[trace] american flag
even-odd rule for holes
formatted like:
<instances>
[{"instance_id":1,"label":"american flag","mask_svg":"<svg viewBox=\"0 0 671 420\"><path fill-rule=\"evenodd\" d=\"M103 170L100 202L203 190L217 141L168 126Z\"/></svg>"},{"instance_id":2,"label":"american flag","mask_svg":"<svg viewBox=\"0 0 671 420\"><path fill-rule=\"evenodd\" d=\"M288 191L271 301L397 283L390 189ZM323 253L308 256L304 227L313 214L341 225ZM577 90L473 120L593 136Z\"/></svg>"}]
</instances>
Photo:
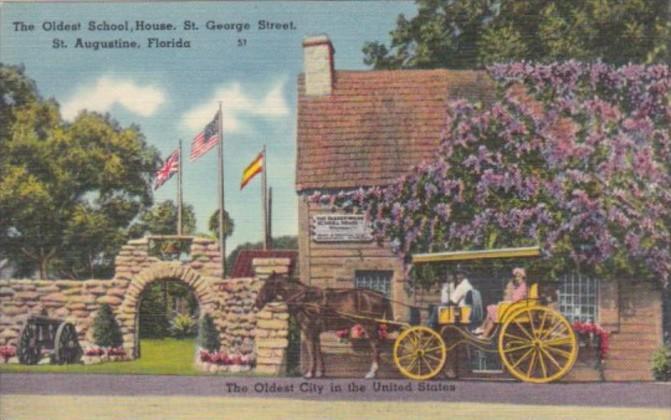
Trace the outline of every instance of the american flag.
<instances>
[{"instance_id":1,"label":"american flag","mask_svg":"<svg viewBox=\"0 0 671 420\"><path fill-rule=\"evenodd\" d=\"M196 135L192 142L191 149L190 160L193 161L200 157L214 147L218 141L218 130L220 114L218 111L212 120L205 128L205 129Z\"/></svg>"},{"instance_id":2,"label":"american flag","mask_svg":"<svg viewBox=\"0 0 671 420\"><path fill-rule=\"evenodd\" d=\"M163 166L159 169L155 175L154 189L156 190L162 186L166 182L171 178L174 173L178 172L180 163L180 155L179 150L176 150L168 156Z\"/></svg>"}]
</instances>

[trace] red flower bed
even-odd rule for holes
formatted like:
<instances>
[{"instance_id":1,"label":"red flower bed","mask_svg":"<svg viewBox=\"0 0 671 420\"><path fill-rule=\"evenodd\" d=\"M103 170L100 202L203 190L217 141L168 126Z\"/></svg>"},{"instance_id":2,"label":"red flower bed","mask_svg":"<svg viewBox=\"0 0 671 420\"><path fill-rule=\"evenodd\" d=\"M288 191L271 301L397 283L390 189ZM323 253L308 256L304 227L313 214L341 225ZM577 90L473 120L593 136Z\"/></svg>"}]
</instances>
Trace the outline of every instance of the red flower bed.
<instances>
[{"instance_id":1,"label":"red flower bed","mask_svg":"<svg viewBox=\"0 0 671 420\"><path fill-rule=\"evenodd\" d=\"M608 351L608 332L603 329L600 325L594 323L588 322L584 322L576 321L571 325L576 333L584 335L593 335L599 337L599 351L601 359L604 360Z\"/></svg>"},{"instance_id":2,"label":"red flower bed","mask_svg":"<svg viewBox=\"0 0 671 420\"><path fill-rule=\"evenodd\" d=\"M110 348L106 350L102 348L97 347L87 349L84 353L85 356L102 356L106 354L109 356L126 356L127 354L123 347Z\"/></svg>"},{"instance_id":3,"label":"red flower bed","mask_svg":"<svg viewBox=\"0 0 671 420\"><path fill-rule=\"evenodd\" d=\"M116 348L112 348L108 349L107 354L109 356L126 356L126 352L122 347L118 347Z\"/></svg>"},{"instance_id":4,"label":"red flower bed","mask_svg":"<svg viewBox=\"0 0 671 420\"><path fill-rule=\"evenodd\" d=\"M367 339L368 335L364 329L360 324L355 324L351 329L345 328L347 329L337 330L335 333L338 338L342 340L353 339ZM377 333L380 340L386 340L388 336L387 324L379 324Z\"/></svg>"},{"instance_id":5,"label":"red flower bed","mask_svg":"<svg viewBox=\"0 0 671 420\"><path fill-rule=\"evenodd\" d=\"M87 356L100 356L104 355L105 352L104 349L100 348L90 348L86 350L84 354Z\"/></svg>"},{"instance_id":6,"label":"red flower bed","mask_svg":"<svg viewBox=\"0 0 671 420\"><path fill-rule=\"evenodd\" d=\"M208 352L203 349L200 353L200 359L202 362L211 363L219 365L252 365L252 358L246 355L242 355L238 354L234 355L229 355L225 352Z\"/></svg>"},{"instance_id":7,"label":"red flower bed","mask_svg":"<svg viewBox=\"0 0 671 420\"><path fill-rule=\"evenodd\" d=\"M16 355L16 349L12 346L7 345L5 346L1 346L0 349L0 356L4 360L5 364L8 360Z\"/></svg>"}]
</instances>

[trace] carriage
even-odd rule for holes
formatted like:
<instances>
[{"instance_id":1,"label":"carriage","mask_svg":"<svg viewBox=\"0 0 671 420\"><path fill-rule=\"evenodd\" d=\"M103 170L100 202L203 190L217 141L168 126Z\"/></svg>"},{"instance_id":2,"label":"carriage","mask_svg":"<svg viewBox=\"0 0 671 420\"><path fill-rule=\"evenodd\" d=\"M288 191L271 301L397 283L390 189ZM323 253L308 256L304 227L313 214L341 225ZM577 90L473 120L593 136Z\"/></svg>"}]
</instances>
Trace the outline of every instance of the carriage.
<instances>
[{"instance_id":1,"label":"carriage","mask_svg":"<svg viewBox=\"0 0 671 420\"><path fill-rule=\"evenodd\" d=\"M399 323L401 330L393 345L393 360L399 371L407 378L418 380L426 380L436 377L443 369L450 353L461 345L474 347L486 352L498 353L504 368L514 377L524 382L537 383L548 383L558 380L570 371L577 358L578 344L571 325L565 317L546 304L544 297L539 295L539 283L529 283L528 298L513 303L505 301L498 305L495 331L489 338L480 338L470 331L471 321L471 307L439 306L437 327ZM448 252L413 255L413 264L434 263L452 263L492 259L531 258L540 256L540 249L536 247L524 247L493 250Z\"/></svg>"},{"instance_id":2,"label":"carriage","mask_svg":"<svg viewBox=\"0 0 671 420\"><path fill-rule=\"evenodd\" d=\"M392 349L393 361L402 375L413 380L430 380L442 372L450 353L460 346L473 346L485 352L498 353L503 365L512 376L525 382L546 383L558 380L570 371L577 358L577 341L571 325L560 313L548 305L549 301L539 291L539 283L530 283L526 299L513 302L503 302L498 305L494 333L488 338L481 338L471 332L471 308L447 305L438 308L437 326L427 326L397 320L393 316L392 301L383 294L369 289L321 289L273 273L260 290L255 301L255 307L261 309L267 303L274 300L284 300L306 339L308 365L305 378L324 376L324 366L320 343L320 332L346 330L357 324L363 329L371 347L372 360L370 370L365 377L374 378L378 369L380 349L384 340L379 333L380 324L387 326L389 331L399 332ZM449 252L413 255L413 264L436 263L455 263L540 257L539 247L525 247L490 250Z\"/></svg>"}]
</instances>

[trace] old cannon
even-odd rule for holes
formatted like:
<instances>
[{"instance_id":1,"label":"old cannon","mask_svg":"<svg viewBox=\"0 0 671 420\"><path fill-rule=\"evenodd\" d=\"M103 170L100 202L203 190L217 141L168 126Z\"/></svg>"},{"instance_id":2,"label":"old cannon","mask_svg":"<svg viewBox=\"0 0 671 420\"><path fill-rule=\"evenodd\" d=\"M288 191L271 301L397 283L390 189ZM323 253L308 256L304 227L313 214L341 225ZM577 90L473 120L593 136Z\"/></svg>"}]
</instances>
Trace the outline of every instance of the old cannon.
<instances>
[{"instance_id":1,"label":"old cannon","mask_svg":"<svg viewBox=\"0 0 671 420\"><path fill-rule=\"evenodd\" d=\"M76 330L73 324L57 319L51 318L44 316L33 316L28 319L26 324L22 331L17 349L17 353L20 363L30 365L37 364L45 351L49 353L52 363L63 364L70 364L79 362L83 352L79 344Z\"/></svg>"}]
</instances>

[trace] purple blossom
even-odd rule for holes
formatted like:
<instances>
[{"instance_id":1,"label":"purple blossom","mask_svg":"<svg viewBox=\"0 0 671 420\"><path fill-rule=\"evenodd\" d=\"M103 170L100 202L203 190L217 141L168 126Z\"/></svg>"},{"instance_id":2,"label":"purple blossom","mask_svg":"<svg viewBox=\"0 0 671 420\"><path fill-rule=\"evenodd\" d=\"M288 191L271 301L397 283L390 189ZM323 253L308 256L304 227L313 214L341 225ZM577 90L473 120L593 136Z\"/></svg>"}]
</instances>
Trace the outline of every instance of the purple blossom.
<instances>
[{"instance_id":1,"label":"purple blossom","mask_svg":"<svg viewBox=\"0 0 671 420\"><path fill-rule=\"evenodd\" d=\"M335 195L335 205L362 212L374 222L375 235L390 241L393 251L404 258L411 252L442 247L453 249L484 246L485 234L496 231L497 245L523 245L532 240L541 242L547 257L561 266L567 257L575 263L608 270L610 259L624 257L627 263L644 271L644 275L667 282L671 273L671 150L671 76L667 65L631 65L617 68L601 63L568 62L537 65L524 62L494 65L487 70L503 92L489 108L463 100L449 102L444 129L440 134L441 147L435 160L423 162L408 175L389 185ZM325 203L332 201L326 197L310 198Z\"/></svg>"}]
</instances>

